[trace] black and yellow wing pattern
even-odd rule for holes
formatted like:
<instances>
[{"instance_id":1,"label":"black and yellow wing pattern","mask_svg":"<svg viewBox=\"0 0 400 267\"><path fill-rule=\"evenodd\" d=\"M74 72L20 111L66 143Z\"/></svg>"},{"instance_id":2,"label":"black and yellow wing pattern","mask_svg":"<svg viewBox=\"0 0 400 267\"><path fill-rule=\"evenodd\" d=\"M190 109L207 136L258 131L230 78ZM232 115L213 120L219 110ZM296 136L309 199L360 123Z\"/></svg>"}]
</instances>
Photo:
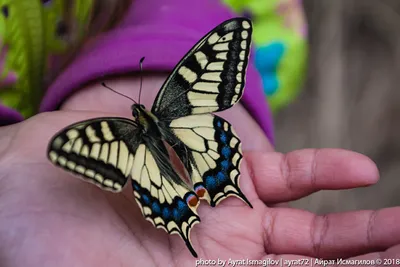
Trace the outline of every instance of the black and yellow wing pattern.
<instances>
[{"instance_id":1,"label":"black and yellow wing pattern","mask_svg":"<svg viewBox=\"0 0 400 267\"><path fill-rule=\"evenodd\" d=\"M48 158L56 165L106 190L114 192L120 192L126 184L129 178L131 180L135 198L145 218L158 228L161 228L171 234L175 233L180 235L193 255L197 255L191 244L190 233L192 226L201 221L196 212L199 201L197 196L180 178L173 168L168 158L168 153L160 138L158 143L141 137L141 132L134 121L123 118L107 117L92 119L74 124L63 129L53 137L48 146Z\"/></svg>"},{"instance_id":2,"label":"black and yellow wing pattern","mask_svg":"<svg viewBox=\"0 0 400 267\"><path fill-rule=\"evenodd\" d=\"M196 193L199 197L207 200L211 206L215 206L221 201L231 195L235 195L252 207L251 203L247 199L241 191L239 186L240 170L240 165L242 158L241 142L231 125L227 121L220 117L210 114L204 114L200 115L193 115L173 120L169 125L174 135L178 140L171 138L172 142L177 144L173 148L184 164L190 175Z\"/></svg>"},{"instance_id":3,"label":"black and yellow wing pattern","mask_svg":"<svg viewBox=\"0 0 400 267\"><path fill-rule=\"evenodd\" d=\"M151 111L161 120L170 120L190 115L210 113L224 110L229 108L238 102L242 96L245 83L245 76L250 49L252 28L250 20L243 18L235 18L222 23L210 32L204 37L189 51L175 68L165 82L157 96Z\"/></svg>"},{"instance_id":4,"label":"black and yellow wing pattern","mask_svg":"<svg viewBox=\"0 0 400 267\"><path fill-rule=\"evenodd\" d=\"M131 107L134 120L114 117L95 118L73 124L61 130L49 142L47 153L48 158L54 164L106 190L119 193L130 180L136 201L144 217L156 227L161 228L171 234L178 234L184 241L193 256L197 257L190 238L191 228L201 221L196 210L199 204L199 198L206 199L213 207L232 194L252 206L240 189L239 182L242 157L241 142L230 123L211 113L228 109L238 102L243 94L252 34L252 24L247 18L235 18L224 22L208 33L189 51L177 65L160 90L150 111L146 110L143 105L136 103ZM175 151L185 167L192 183L188 184L182 179L173 166L164 142L168 143Z\"/></svg>"},{"instance_id":5,"label":"black and yellow wing pattern","mask_svg":"<svg viewBox=\"0 0 400 267\"><path fill-rule=\"evenodd\" d=\"M239 101L243 94L247 66L251 42L252 30L251 22L244 18L236 18L224 22L201 39L176 67L163 86L155 100L152 110L159 120L169 121L169 126L165 131L172 131L172 135L167 134L169 141L189 172L195 189L199 196L206 199L214 206L230 195L235 195L251 205L239 188L240 165L242 157L241 143L231 125L223 119L209 113L228 109Z\"/></svg>"},{"instance_id":6,"label":"black and yellow wing pattern","mask_svg":"<svg viewBox=\"0 0 400 267\"><path fill-rule=\"evenodd\" d=\"M133 121L125 118L105 117L75 123L65 128L56 134L50 141L47 151L48 158L56 165L64 169L77 175L87 181L93 183L106 190L114 192L120 192L127 182L131 174L131 170L133 165L135 152L139 143L134 137L139 135L137 124Z\"/></svg>"},{"instance_id":7,"label":"black and yellow wing pattern","mask_svg":"<svg viewBox=\"0 0 400 267\"><path fill-rule=\"evenodd\" d=\"M155 155L151 152L152 148L141 143L138 148L132 171L132 183L135 198L145 218L151 222L155 227L163 229L171 234L177 234L182 238L193 255L198 256L193 248L190 238L190 231L193 226L201 221L196 211L199 202L197 197L180 178L172 168L172 165L167 157L168 153L166 150L159 154Z\"/></svg>"}]
</instances>

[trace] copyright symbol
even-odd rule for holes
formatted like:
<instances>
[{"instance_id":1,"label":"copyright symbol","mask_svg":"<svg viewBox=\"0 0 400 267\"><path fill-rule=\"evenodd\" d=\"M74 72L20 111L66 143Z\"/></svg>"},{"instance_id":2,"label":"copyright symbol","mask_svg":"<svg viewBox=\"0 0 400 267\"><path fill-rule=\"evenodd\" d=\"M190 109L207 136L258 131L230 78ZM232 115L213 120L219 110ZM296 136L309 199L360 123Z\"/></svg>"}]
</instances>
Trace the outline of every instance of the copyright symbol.
<instances>
[{"instance_id":1,"label":"copyright symbol","mask_svg":"<svg viewBox=\"0 0 400 267\"><path fill-rule=\"evenodd\" d=\"M381 259L377 259L376 262L377 265L379 265L383 262L382 261Z\"/></svg>"}]
</instances>

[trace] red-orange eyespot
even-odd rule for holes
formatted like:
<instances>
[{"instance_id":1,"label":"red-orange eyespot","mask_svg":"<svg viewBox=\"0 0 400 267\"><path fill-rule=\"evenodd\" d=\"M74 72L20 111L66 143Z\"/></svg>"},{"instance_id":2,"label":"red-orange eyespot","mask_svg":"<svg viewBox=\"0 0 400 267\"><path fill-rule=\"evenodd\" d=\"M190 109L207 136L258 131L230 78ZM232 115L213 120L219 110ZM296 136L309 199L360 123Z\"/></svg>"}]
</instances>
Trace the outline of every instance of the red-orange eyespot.
<instances>
[{"instance_id":1,"label":"red-orange eyespot","mask_svg":"<svg viewBox=\"0 0 400 267\"><path fill-rule=\"evenodd\" d=\"M205 193L206 193L206 189L202 186L199 186L195 188L195 191L198 197L200 198L204 197Z\"/></svg>"},{"instance_id":2,"label":"red-orange eyespot","mask_svg":"<svg viewBox=\"0 0 400 267\"><path fill-rule=\"evenodd\" d=\"M193 194L187 197L187 203L190 205L188 206L195 207L198 205L199 201L197 196Z\"/></svg>"}]
</instances>

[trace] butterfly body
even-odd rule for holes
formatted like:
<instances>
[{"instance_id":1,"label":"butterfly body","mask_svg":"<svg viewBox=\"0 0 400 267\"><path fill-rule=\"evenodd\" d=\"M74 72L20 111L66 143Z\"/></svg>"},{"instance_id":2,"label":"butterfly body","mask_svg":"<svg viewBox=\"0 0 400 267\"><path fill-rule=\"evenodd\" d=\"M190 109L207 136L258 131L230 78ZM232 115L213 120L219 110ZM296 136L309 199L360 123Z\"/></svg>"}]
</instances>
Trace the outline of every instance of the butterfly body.
<instances>
[{"instance_id":1,"label":"butterfly body","mask_svg":"<svg viewBox=\"0 0 400 267\"><path fill-rule=\"evenodd\" d=\"M178 234L185 242L192 255L197 257L190 238L191 228L201 221L196 211L200 199L206 199L212 207L230 196L236 196L252 207L239 187L240 165L242 159L241 142L229 122L211 113L228 109L239 101L243 93L252 32L251 23L247 18L235 18L224 22L204 36L183 58L177 65L160 90L150 111L140 104L135 104L131 106L133 119L114 117L95 118L73 124L56 133L49 143L47 154L52 163L106 190L119 193L130 179L136 201L146 219L150 221L155 227L162 228L171 234ZM191 183L186 183L174 168L165 143L171 147L183 165Z\"/></svg>"},{"instance_id":2,"label":"butterfly body","mask_svg":"<svg viewBox=\"0 0 400 267\"><path fill-rule=\"evenodd\" d=\"M158 129L157 125L158 121L157 117L152 114L151 112L147 111L144 105L138 104L134 104L131 106L132 114L132 115L136 122L138 122L138 126L141 130L142 128L142 133L144 134L150 131L150 132L154 132L153 135L156 135L156 130L158 134L161 134Z\"/></svg>"}]
</instances>

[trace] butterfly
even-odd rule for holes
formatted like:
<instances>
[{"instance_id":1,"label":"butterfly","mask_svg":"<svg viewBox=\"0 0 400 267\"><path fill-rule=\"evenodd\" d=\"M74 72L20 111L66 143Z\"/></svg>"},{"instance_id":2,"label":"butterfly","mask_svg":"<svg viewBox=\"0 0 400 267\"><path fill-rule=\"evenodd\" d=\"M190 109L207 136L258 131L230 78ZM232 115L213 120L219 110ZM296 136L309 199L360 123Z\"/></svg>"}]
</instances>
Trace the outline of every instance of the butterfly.
<instances>
[{"instance_id":1,"label":"butterfly","mask_svg":"<svg viewBox=\"0 0 400 267\"><path fill-rule=\"evenodd\" d=\"M251 21L245 18L234 18L224 22L205 35L183 58L176 66L161 88L150 111L140 104L136 103L131 106L133 119L114 117L106 117L91 119L73 124L61 130L49 142L47 154L50 161L56 165L106 190L119 193L130 180L135 199L144 217L156 227L161 228L171 234L178 234L183 240L193 256L197 257L190 238L190 232L193 226L201 221L196 210L201 199L205 199L213 207L229 196L236 196L252 207L252 205L239 188L240 166L242 159L241 142L230 123L211 113L228 109L237 103L243 95L246 71L250 50L252 30ZM179 158L190 179L190 183L185 182L174 168L165 142L171 147Z\"/></svg>"}]
</instances>

